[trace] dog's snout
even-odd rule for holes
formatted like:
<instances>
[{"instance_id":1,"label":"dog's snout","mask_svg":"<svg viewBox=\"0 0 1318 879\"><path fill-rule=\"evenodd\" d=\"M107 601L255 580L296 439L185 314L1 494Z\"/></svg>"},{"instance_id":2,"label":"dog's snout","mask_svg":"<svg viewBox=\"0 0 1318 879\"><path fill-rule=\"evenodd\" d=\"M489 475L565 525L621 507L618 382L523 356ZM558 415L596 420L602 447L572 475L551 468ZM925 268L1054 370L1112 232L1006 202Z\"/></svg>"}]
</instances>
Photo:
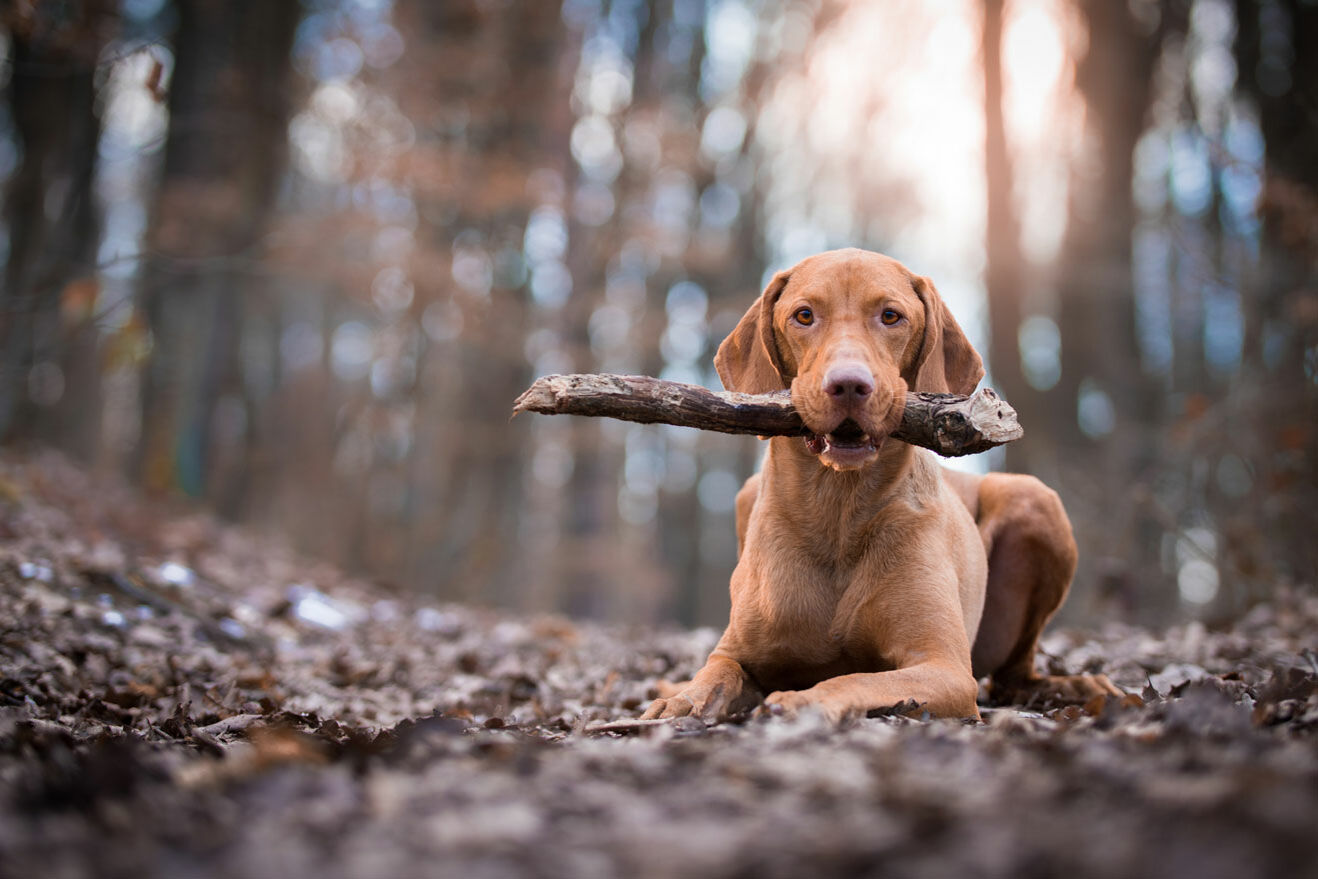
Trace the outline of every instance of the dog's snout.
<instances>
[{"instance_id":1,"label":"dog's snout","mask_svg":"<svg viewBox=\"0 0 1318 879\"><path fill-rule=\"evenodd\" d=\"M823 382L823 388L826 394L841 401L852 400L862 400L874 392L874 378L871 372L861 364L852 363L836 366L828 370Z\"/></svg>"}]
</instances>

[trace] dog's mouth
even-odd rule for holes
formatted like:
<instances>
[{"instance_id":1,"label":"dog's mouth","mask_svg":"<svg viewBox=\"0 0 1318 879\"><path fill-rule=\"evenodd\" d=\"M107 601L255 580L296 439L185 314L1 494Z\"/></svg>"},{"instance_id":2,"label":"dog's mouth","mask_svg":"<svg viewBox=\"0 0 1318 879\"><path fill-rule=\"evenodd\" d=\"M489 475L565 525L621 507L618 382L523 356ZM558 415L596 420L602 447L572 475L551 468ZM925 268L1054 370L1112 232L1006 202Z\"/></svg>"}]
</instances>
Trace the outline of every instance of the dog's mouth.
<instances>
[{"instance_id":1,"label":"dog's mouth","mask_svg":"<svg viewBox=\"0 0 1318 879\"><path fill-rule=\"evenodd\" d=\"M807 447L812 454L819 455L830 453L832 457L840 457L849 459L855 457L865 457L876 451L881 440L877 442L853 419L848 418L828 433L808 435L805 439Z\"/></svg>"}]
</instances>

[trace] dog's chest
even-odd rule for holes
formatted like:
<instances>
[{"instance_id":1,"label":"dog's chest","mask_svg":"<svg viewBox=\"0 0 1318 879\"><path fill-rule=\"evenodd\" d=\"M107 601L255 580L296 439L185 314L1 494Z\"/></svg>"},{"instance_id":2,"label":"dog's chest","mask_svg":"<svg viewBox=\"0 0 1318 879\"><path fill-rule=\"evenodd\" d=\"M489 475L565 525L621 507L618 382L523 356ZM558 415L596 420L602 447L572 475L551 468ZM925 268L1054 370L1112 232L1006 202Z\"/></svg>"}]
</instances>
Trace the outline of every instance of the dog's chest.
<instances>
[{"instance_id":1,"label":"dog's chest","mask_svg":"<svg viewBox=\"0 0 1318 879\"><path fill-rule=\"evenodd\" d=\"M853 586L854 572L801 562L776 571L762 583L761 600L744 609L743 631L750 635L745 665L761 684L775 689L808 687L825 678L847 673L882 671L891 667L884 659L874 633L870 630Z\"/></svg>"}]
</instances>

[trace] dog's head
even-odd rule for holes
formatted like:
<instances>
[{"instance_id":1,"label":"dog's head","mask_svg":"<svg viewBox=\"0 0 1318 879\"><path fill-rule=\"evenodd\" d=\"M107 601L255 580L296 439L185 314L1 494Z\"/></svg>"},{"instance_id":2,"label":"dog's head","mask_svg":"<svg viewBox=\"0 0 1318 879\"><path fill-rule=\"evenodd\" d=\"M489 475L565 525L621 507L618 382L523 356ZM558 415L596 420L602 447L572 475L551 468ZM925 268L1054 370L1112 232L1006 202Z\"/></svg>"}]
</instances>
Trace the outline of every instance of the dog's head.
<instances>
[{"instance_id":1,"label":"dog's head","mask_svg":"<svg viewBox=\"0 0 1318 879\"><path fill-rule=\"evenodd\" d=\"M817 254L776 275L718 349L714 363L724 385L731 390L757 394L790 387L793 402L811 433L804 442L825 465L841 470L860 468L875 459L884 440L901 422L907 390L969 394L983 376L982 362L932 284L889 257L855 248Z\"/></svg>"}]
</instances>

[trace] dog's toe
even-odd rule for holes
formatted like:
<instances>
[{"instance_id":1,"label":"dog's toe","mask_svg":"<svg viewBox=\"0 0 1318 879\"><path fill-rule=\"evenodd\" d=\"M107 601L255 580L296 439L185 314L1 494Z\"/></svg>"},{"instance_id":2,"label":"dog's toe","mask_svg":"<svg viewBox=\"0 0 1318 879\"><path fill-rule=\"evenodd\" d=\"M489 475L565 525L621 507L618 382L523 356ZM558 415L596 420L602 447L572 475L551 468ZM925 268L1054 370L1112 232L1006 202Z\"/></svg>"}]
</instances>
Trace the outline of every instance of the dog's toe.
<instances>
[{"instance_id":1,"label":"dog's toe","mask_svg":"<svg viewBox=\"0 0 1318 879\"><path fill-rule=\"evenodd\" d=\"M777 691L766 697L760 714L770 716L792 718L807 714L816 714L829 723L836 725L843 723L850 715L846 707L827 698L817 697L806 691Z\"/></svg>"},{"instance_id":2,"label":"dog's toe","mask_svg":"<svg viewBox=\"0 0 1318 879\"><path fill-rule=\"evenodd\" d=\"M655 699L640 719L644 720L677 718L687 716L693 713L695 706L691 698L679 695L666 698Z\"/></svg>"},{"instance_id":3,"label":"dog's toe","mask_svg":"<svg viewBox=\"0 0 1318 879\"><path fill-rule=\"evenodd\" d=\"M808 700L804 699L799 691L777 691L770 694L764 701L762 713L772 716L792 717L796 715L801 708L808 704Z\"/></svg>"},{"instance_id":4,"label":"dog's toe","mask_svg":"<svg viewBox=\"0 0 1318 879\"><path fill-rule=\"evenodd\" d=\"M1072 675L1040 676L1023 680L1015 680L1005 683L995 682L989 687L993 701L1002 704L1040 705L1084 705L1097 697L1121 699L1128 695L1103 674L1078 674Z\"/></svg>"}]
</instances>

